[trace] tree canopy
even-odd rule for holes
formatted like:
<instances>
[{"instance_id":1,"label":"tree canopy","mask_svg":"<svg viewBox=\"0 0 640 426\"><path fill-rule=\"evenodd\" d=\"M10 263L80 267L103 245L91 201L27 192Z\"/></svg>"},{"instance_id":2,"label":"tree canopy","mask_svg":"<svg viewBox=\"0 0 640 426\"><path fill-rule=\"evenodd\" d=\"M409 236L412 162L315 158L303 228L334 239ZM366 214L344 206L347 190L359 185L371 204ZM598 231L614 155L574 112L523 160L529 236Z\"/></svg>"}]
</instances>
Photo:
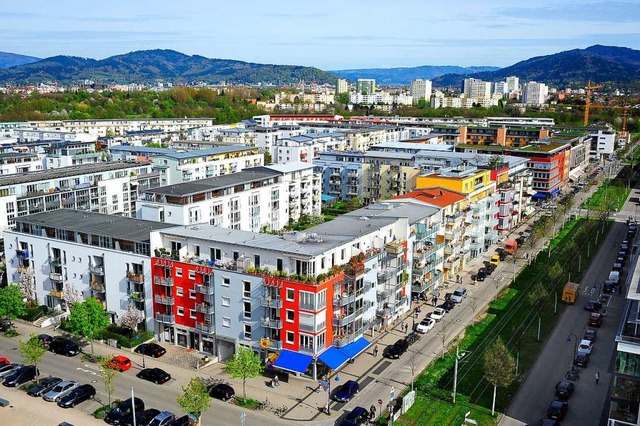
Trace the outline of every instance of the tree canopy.
<instances>
[{"instance_id":1,"label":"tree canopy","mask_svg":"<svg viewBox=\"0 0 640 426\"><path fill-rule=\"evenodd\" d=\"M19 345L19 350L22 360L25 365L33 365L37 366L42 359L42 358L47 351L47 349L42 341L38 337L35 333L32 333L27 341L21 341ZM39 374L38 370L36 367L36 378Z\"/></svg>"},{"instance_id":2,"label":"tree canopy","mask_svg":"<svg viewBox=\"0 0 640 426\"><path fill-rule=\"evenodd\" d=\"M242 379L243 383L243 397L246 401L246 379L253 378L259 376L262 372L264 367L258 355L254 351L240 347L232 359L227 364L224 369L232 379Z\"/></svg>"},{"instance_id":3,"label":"tree canopy","mask_svg":"<svg viewBox=\"0 0 640 426\"><path fill-rule=\"evenodd\" d=\"M109 323L109 318L107 313L104 309L100 302L95 299L91 298L83 302L79 302L72 305L68 323L69 327L73 333L83 336L90 340L92 355L93 353L93 339L98 332L106 327Z\"/></svg>"},{"instance_id":4,"label":"tree canopy","mask_svg":"<svg viewBox=\"0 0 640 426\"><path fill-rule=\"evenodd\" d=\"M10 319L14 319L26 313L26 307L24 301L24 296L20 290L19 286L15 284L11 284L0 289L0 317L5 317Z\"/></svg>"},{"instance_id":5,"label":"tree canopy","mask_svg":"<svg viewBox=\"0 0 640 426\"><path fill-rule=\"evenodd\" d=\"M207 386L202 381L200 378L195 377L190 380L188 385L182 387L183 394L177 397L177 403L186 414L195 414L198 418L198 423L200 423L200 419L203 412L208 409L211 403L211 398L208 392Z\"/></svg>"}]
</instances>

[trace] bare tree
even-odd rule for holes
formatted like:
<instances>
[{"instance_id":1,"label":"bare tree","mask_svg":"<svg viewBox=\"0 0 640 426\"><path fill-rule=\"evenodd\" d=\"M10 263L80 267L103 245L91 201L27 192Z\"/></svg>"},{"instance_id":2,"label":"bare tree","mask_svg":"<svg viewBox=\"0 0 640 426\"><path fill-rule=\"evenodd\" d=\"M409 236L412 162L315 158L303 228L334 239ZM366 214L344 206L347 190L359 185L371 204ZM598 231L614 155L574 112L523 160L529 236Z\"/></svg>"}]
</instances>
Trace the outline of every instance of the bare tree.
<instances>
[{"instance_id":1,"label":"bare tree","mask_svg":"<svg viewBox=\"0 0 640 426\"><path fill-rule=\"evenodd\" d=\"M414 388L414 379L418 370L418 363L419 361L415 352L409 359L408 363L411 370L411 389L413 392Z\"/></svg>"},{"instance_id":2,"label":"bare tree","mask_svg":"<svg viewBox=\"0 0 640 426\"><path fill-rule=\"evenodd\" d=\"M446 346L446 340L451 328L451 324L450 322L443 319L439 321L440 327L440 328L437 334L439 337L442 343L442 356L446 355L445 354Z\"/></svg>"},{"instance_id":3,"label":"bare tree","mask_svg":"<svg viewBox=\"0 0 640 426\"><path fill-rule=\"evenodd\" d=\"M69 281L65 281L63 284L63 299L65 302L68 311L74 303L75 303L84 301L84 299L81 292L77 289L73 283Z\"/></svg>"}]
</instances>

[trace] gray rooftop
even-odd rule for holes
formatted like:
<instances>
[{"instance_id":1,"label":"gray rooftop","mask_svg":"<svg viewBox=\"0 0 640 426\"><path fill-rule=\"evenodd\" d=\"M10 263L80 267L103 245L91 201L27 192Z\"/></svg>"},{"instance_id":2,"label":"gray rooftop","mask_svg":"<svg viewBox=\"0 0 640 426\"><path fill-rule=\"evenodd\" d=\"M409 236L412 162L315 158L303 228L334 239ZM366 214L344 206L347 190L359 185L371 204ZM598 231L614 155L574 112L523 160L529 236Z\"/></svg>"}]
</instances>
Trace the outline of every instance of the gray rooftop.
<instances>
[{"instance_id":1,"label":"gray rooftop","mask_svg":"<svg viewBox=\"0 0 640 426\"><path fill-rule=\"evenodd\" d=\"M415 202L409 199L399 199L392 202L384 202L374 203L362 208L346 213L346 216L371 217L407 218L410 225L432 216L440 212L440 208L426 206L422 203Z\"/></svg>"},{"instance_id":2,"label":"gray rooftop","mask_svg":"<svg viewBox=\"0 0 640 426\"><path fill-rule=\"evenodd\" d=\"M237 145L228 145L226 146L218 146L213 148L209 148L190 151L186 151L177 149L167 148L140 147L136 146L115 146L109 149L111 151L122 152L155 154L155 156L161 156L178 159L186 159L234 152L238 152L257 148L253 146Z\"/></svg>"},{"instance_id":3,"label":"gray rooftop","mask_svg":"<svg viewBox=\"0 0 640 426\"><path fill-rule=\"evenodd\" d=\"M305 170L309 169L313 170L313 163L300 162L296 162L280 163L262 166L261 168L276 171L282 173L288 173L292 172Z\"/></svg>"},{"instance_id":4,"label":"gray rooftop","mask_svg":"<svg viewBox=\"0 0 640 426\"><path fill-rule=\"evenodd\" d=\"M122 161L116 162L107 162L95 163L65 167L43 171L39 171L10 175L0 178L0 187L8 186L12 185L57 179L74 176L103 172L129 169L135 167L150 165L152 163L146 162Z\"/></svg>"},{"instance_id":5,"label":"gray rooftop","mask_svg":"<svg viewBox=\"0 0 640 426\"><path fill-rule=\"evenodd\" d=\"M173 227L176 225L165 223L138 219L121 216L112 215L69 209L59 209L51 211L15 218L16 223L26 223L72 231L76 231L94 235L100 235L130 241L148 242L150 233L152 231Z\"/></svg>"},{"instance_id":6,"label":"gray rooftop","mask_svg":"<svg viewBox=\"0 0 640 426\"><path fill-rule=\"evenodd\" d=\"M422 143L400 142L384 142L379 144L371 146L369 150L374 151L409 150L428 151L454 151L454 145L446 144L432 144ZM434 136L424 135L425 138L433 137Z\"/></svg>"},{"instance_id":7,"label":"gray rooftop","mask_svg":"<svg viewBox=\"0 0 640 426\"><path fill-rule=\"evenodd\" d=\"M177 196L183 196L220 189L228 188L233 186L281 176L281 172L261 168L257 167L226 175L187 182L147 190L146 193Z\"/></svg>"},{"instance_id":8,"label":"gray rooftop","mask_svg":"<svg viewBox=\"0 0 640 426\"><path fill-rule=\"evenodd\" d=\"M416 153L406 152L401 152L379 151L367 151L364 155L364 157L371 158L388 158L393 159L412 160L416 157Z\"/></svg>"},{"instance_id":9,"label":"gray rooftop","mask_svg":"<svg viewBox=\"0 0 640 426\"><path fill-rule=\"evenodd\" d=\"M26 152L28 153L18 152L3 152L1 153L0 154L0 159L17 158L37 158L38 154Z\"/></svg>"}]
</instances>

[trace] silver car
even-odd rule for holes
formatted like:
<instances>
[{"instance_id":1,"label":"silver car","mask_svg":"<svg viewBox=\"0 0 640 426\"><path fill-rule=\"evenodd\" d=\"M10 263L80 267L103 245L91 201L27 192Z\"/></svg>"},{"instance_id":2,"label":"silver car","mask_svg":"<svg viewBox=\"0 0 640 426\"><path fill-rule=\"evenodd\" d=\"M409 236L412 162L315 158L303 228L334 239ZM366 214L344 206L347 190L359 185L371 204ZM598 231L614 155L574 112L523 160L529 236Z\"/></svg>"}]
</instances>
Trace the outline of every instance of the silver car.
<instances>
[{"instance_id":1,"label":"silver car","mask_svg":"<svg viewBox=\"0 0 640 426\"><path fill-rule=\"evenodd\" d=\"M58 384L52 389L43 396L43 400L50 402L57 402L60 398L68 393L77 387L79 383L75 381L63 381Z\"/></svg>"},{"instance_id":2,"label":"silver car","mask_svg":"<svg viewBox=\"0 0 640 426\"><path fill-rule=\"evenodd\" d=\"M10 364L0 367L0 377L5 377L12 373L17 369L24 366L21 364Z\"/></svg>"}]
</instances>

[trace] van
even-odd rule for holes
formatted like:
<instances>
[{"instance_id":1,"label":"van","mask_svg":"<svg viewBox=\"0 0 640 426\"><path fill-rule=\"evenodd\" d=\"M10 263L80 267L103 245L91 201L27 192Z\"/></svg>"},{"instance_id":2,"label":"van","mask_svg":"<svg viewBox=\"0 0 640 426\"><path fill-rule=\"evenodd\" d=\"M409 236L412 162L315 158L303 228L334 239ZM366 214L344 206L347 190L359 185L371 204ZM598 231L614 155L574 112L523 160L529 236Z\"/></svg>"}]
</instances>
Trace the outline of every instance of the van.
<instances>
[{"instance_id":1,"label":"van","mask_svg":"<svg viewBox=\"0 0 640 426\"><path fill-rule=\"evenodd\" d=\"M467 292L466 288L462 287L461 287L456 288L456 289L451 297L451 301L455 303L460 303L462 302L465 297L466 299Z\"/></svg>"},{"instance_id":2,"label":"van","mask_svg":"<svg viewBox=\"0 0 640 426\"><path fill-rule=\"evenodd\" d=\"M569 282L568 281L563 290L562 296L562 300L564 303L571 304L575 303L578 296L580 284Z\"/></svg>"},{"instance_id":3,"label":"van","mask_svg":"<svg viewBox=\"0 0 640 426\"><path fill-rule=\"evenodd\" d=\"M615 270L612 270L609 275L609 276L608 280L613 282L614 284L618 284L620 276L620 272Z\"/></svg>"}]
</instances>

